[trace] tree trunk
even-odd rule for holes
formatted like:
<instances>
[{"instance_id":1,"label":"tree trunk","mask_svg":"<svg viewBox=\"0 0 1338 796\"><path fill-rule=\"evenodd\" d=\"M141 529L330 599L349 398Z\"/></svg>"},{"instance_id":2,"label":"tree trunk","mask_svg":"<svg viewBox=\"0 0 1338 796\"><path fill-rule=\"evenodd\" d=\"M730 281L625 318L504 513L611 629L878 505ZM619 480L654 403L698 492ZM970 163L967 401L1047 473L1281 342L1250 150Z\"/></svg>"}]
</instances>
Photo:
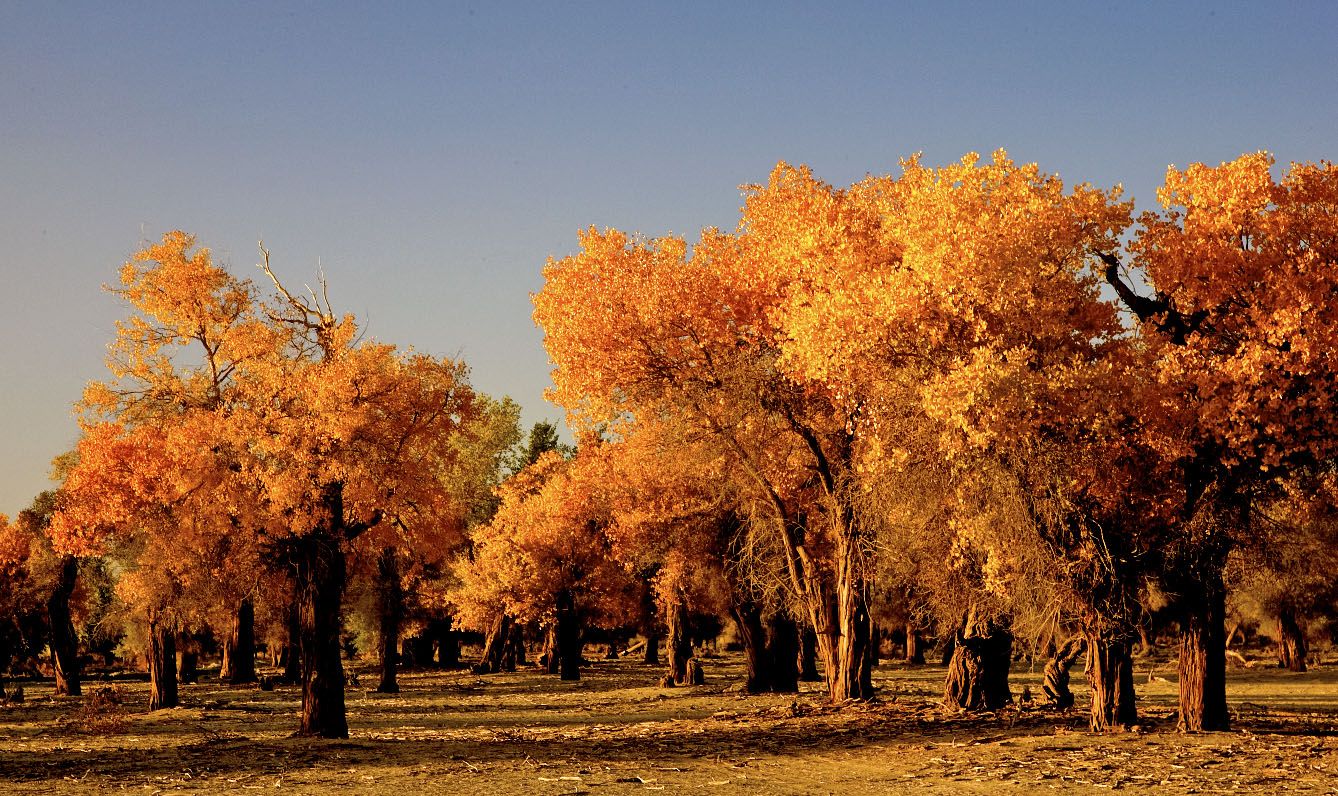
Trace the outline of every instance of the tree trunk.
<instances>
[{"instance_id":1,"label":"tree trunk","mask_svg":"<svg viewBox=\"0 0 1338 796\"><path fill-rule=\"evenodd\" d=\"M1043 673L1043 692L1051 704L1059 710L1065 710L1074 705L1075 698L1069 687L1071 667L1086 648L1086 641L1079 637L1069 639L1062 647L1055 650Z\"/></svg>"},{"instance_id":2,"label":"tree trunk","mask_svg":"<svg viewBox=\"0 0 1338 796\"><path fill-rule=\"evenodd\" d=\"M254 604L249 598L240 601L233 616L228 637L224 646L227 673L220 671L220 679L225 679L231 686L258 682L255 667L256 644L255 639Z\"/></svg>"},{"instance_id":3,"label":"tree trunk","mask_svg":"<svg viewBox=\"0 0 1338 796\"><path fill-rule=\"evenodd\" d=\"M679 596L670 602L666 612L667 640L667 652L669 659L669 677L675 685L683 685L687 680L687 662L692 656L692 646L686 631L687 609L685 601Z\"/></svg>"},{"instance_id":4,"label":"tree trunk","mask_svg":"<svg viewBox=\"0 0 1338 796\"><path fill-rule=\"evenodd\" d=\"M148 658L150 681L150 711L176 707L178 702L175 634L167 624L151 618L149 624L149 645Z\"/></svg>"},{"instance_id":5,"label":"tree trunk","mask_svg":"<svg viewBox=\"0 0 1338 796\"><path fill-rule=\"evenodd\" d=\"M810 626L804 626L801 631L799 661L800 680L806 682L816 682L823 679L817 667L817 637L815 631Z\"/></svg>"},{"instance_id":6,"label":"tree trunk","mask_svg":"<svg viewBox=\"0 0 1338 796\"><path fill-rule=\"evenodd\" d=\"M377 590L379 614L379 640L381 675L376 691L382 693L398 693L397 672L400 625L403 612L403 599L397 555L393 547L385 546L378 557Z\"/></svg>"},{"instance_id":7,"label":"tree trunk","mask_svg":"<svg viewBox=\"0 0 1338 796\"><path fill-rule=\"evenodd\" d=\"M767 622L767 658L771 676L769 687L772 692L781 693L798 693L800 644L798 627L794 619L780 611L776 611Z\"/></svg>"},{"instance_id":8,"label":"tree trunk","mask_svg":"<svg viewBox=\"0 0 1338 796\"><path fill-rule=\"evenodd\" d=\"M993 711L999 709L1013 701L1008 684L1008 676L1011 663L1012 635L1008 630L991 621L979 622L967 621L966 632L958 631L954 641L952 656L949 661L944 700L945 705L969 711Z\"/></svg>"},{"instance_id":9,"label":"tree trunk","mask_svg":"<svg viewBox=\"0 0 1338 796\"><path fill-rule=\"evenodd\" d=\"M1225 689L1225 590L1221 568L1208 564L1208 571L1193 590L1186 594L1181 621L1181 640L1179 660L1179 730L1192 731L1229 731L1229 717Z\"/></svg>"},{"instance_id":10,"label":"tree trunk","mask_svg":"<svg viewBox=\"0 0 1338 796\"><path fill-rule=\"evenodd\" d=\"M448 616L441 620L434 620L429 626L435 628L438 641L438 663L442 668L451 669L461 669L460 654L460 634L453 626L453 618Z\"/></svg>"},{"instance_id":11,"label":"tree trunk","mask_svg":"<svg viewBox=\"0 0 1338 796\"><path fill-rule=\"evenodd\" d=\"M642 662L647 665L654 666L660 666L659 651L659 645L662 638L660 634L651 630L648 630L644 633L646 641L643 652L643 657Z\"/></svg>"},{"instance_id":12,"label":"tree trunk","mask_svg":"<svg viewBox=\"0 0 1338 796\"><path fill-rule=\"evenodd\" d=\"M1116 728L1126 729L1137 723L1137 715L1133 682L1133 668L1131 644L1128 640L1104 638L1098 632L1089 632L1087 636L1088 660L1087 676L1091 690L1091 708L1089 724L1091 732L1104 733Z\"/></svg>"},{"instance_id":13,"label":"tree trunk","mask_svg":"<svg viewBox=\"0 0 1338 796\"><path fill-rule=\"evenodd\" d=\"M319 529L297 541L296 584L301 606L300 622L302 702L301 721L297 735L330 738L348 738L348 731L344 694L345 680L340 643L342 598L345 585L346 565L340 537L328 529ZM342 496L331 497L331 515L342 518Z\"/></svg>"},{"instance_id":14,"label":"tree trunk","mask_svg":"<svg viewBox=\"0 0 1338 796\"><path fill-rule=\"evenodd\" d=\"M515 668L522 668L527 666L525 641L526 635L526 626L516 621L513 625L510 636L510 655L514 662Z\"/></svg>"},{"instance_id":15,"label":"tree trunk","mask_svg":"<svg viewBox=\"0 0 1338 796\"><path fill-rule=\"evenodd\" d=\"M1305 672L1307 668L1307 648L1304 630L1298 620L1296 613L1289 607L1284 607L1279 612L1279 666L1293 672Z\"/></svg>"},{"instance_id":16,"label":"tree trunk","mask_svg":"<svg viewBox=\"0 0 1338 796\"><path fill-rule=\"evenodd\" d=\"M906 639L905 656L905 663L912 665L922 665L925 663L923 643L918 631L912 623L907 622L905 628Z\"/></svg>"},{"instance_id":17,"label":"tree trunk","mask_svg":"<svg viewBox=\"0 0 1338 796\"><path fill-rule=\"evenodd\" d=\"M47 603L51 634L50 643L55 680L55 695L79 696L81 692L77 636L72 622L69 600L75 588L78 572L78 560L73 556L64 556L61 560L56 585Z\"/></svg>"},{"instance_id":18,"label":"tree trunk","mask_svg":"<svg viewBox=\"0 0 1338 796\"><path fill-rule=\"evenodd\" d=\"M480 661L474 668L475 673L486 674L499 673L502 669L503 660L509 640L512 621L510 616L503 612L497 616L486 638Z\"/></svg>"},{"instance_id":19,"label":"tree trunk","mask_svg":"<svg viewBox=\"0 0 1338 796\"><path fill-rule=\"evenodd\" d=\"M773 659L768 648L766 633L762 622L761 607L750 601L735 601L732 612L739 629L740 639L744 648L747 672L746 676L745 689L749 694L757 694L771 690L773 675L770 669Z\"/></svg>"},{"instance_id":20,"label":"tree trunk","mask_svg":"<svg viewBox=\"0 0 1338 796\"><path fill-rule=\"evenodd\" d=\"M558 592L556 603L555 637L560 679L569 681L580 679L580 667L582 656L582 643L580 621L572 594L565 589Z\"/></svg>"},{"instance_id":21,"label":"tree trunk","mask_svg":"<svg viewBox=\"0 0 1338 796\"><path fill-rule=\"evenodd\" d=\"M180 685L198 682L198 655L197 640L186 634L181 634L177 640L177 651L178 669L177 678Z\"/></svg>"}]
</instances>

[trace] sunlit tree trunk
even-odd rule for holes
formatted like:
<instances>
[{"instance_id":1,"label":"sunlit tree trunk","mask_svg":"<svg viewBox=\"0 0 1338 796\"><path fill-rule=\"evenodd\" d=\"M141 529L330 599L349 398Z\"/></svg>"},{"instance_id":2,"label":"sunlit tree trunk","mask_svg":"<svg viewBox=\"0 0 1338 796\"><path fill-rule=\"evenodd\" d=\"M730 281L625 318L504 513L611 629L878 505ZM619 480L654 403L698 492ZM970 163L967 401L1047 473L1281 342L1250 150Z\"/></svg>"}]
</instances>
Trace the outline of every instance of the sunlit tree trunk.
<instances>
[{"instance_id":1,"label":"sunlit tree trunk","mask_svg":"<svg viewBox=\"0 0 1338 796\"><path fill-rule=\"evenodd\" d=\"M1209 564L1202 569L1196 587L1182 598L1181 637L1178 672L1179 678L1179 729L1186 731L1227 731L1230 725L1225 692L1225 590L1221 567Z\"/></svg>"},{"instance_id":2,"label":"sunlit tree trunk","mask_svg":"<svg viewBox=\"0 0 1338 796\"><path fill-rule=\"evenodd\" d=\"M1091 707L1089 725L1092 732L1107 732L1113 729L1126 729L1138 723L1133 680L1132 644L1126 639L1110 639L1095 631L1087 634L1088 666L1087 676L1091 690Z\"/></svg>"},{"instance_id":3,"label":"sunlit tree trunk","mask_svg":"<svg viewBox=\"0 0 1338 796\"><path fill-rule=\"evenodd\" d=\"M72 620L69 602L76 586L78 571L78 560L73 556L65 556L61 558L56 584L47 602L51 636L50 643L55 680L55 695L81 695L77 637Z\"/></svg>"},{"instance_id":4,"label":"sunlit tree trunk","mask_svg":"<svg viewBox=\"0 0 1338 796\"><path fill-rule=\"evenodd\" d=\"M480 660L475 669L476 673L490 674L502 671L504 654L509 643L512 618L504 612L498 614L486 637L484 646Z\"/></svg>"},{"instance_id":5,"label":"sunlit tree trunk","mask_svg":"<svg viewBox=\"0 0 1338 796\"><path fill-rule=\"evenodd\" d=\"M687 606L681 595L671 599L666 611L666 621L667 631L666 644L669 661L668 677L677 685L683 685L687 680L687 662L692 656L692 648L691 641L687 634Z\"/></svg>"},{"instance_id":6,"label":"sunlit tree trunk","mask_svg":"<svg viewBox=\"0 0 1338 796\"><path fill-rule=\"evenodd\" d=\"M925 662L923 644L920 635L913 623L907 622L905 628L906 639L905 658L905 663L913 665L923 665Z\"/></svg>"},{"instance_id":7,"label":"sunlit tree trunk","mask_svg":"<svg viewBox=\"0 0 1338 796\"><path fill-rule=\"evenodd\" d=\"M1080 637L1070 638L1063 646L1056 649L1044 668L1043 677L1043 692L1051 704L1057 709L1064 710L1073 706L1075 698L1069 687L1071 669L1087 646L1085 640Z\"/></svg>"},{"instance_id":8,"label":"sunlit tree trunk","mask_svg":"<svg viewBox=\"0 0 1338 796\"><path fill-rule=\"evenodd\" d=\"M155 710L176 707L178 703L177 670L175 632L167 622L151 616L149 624L149 643L148 658L150 681L150 699L149 710Z\"/></svg>"},{"instance_id":9,"label":"sunlit tree trunk","mask_svg":"<svg viewBox=\"0 0 1338 796\"><path fill-rule=\"evenodd\" d=\"M377 582L379 613L380 657L381 671L380 681L376 690L381 693L398 693L397 672L397 652L401 620L403 613L403 597L397 556L394 547L385 546L378 557Z\"/></svg>"}]
</instances>

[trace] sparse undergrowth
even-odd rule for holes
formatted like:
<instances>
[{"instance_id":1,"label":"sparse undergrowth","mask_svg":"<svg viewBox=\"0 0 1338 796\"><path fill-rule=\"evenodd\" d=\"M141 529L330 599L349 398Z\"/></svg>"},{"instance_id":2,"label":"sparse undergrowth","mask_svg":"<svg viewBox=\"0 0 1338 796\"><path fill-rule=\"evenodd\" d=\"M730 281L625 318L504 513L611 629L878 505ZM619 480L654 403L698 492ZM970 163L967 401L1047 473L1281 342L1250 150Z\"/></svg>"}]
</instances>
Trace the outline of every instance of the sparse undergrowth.
<instances>
[{"instance_id":1,"label":"sparse undergrowth","mask_svg":"<svg viewBox=\"0 0 1338 796\"><path fill-rule=\"evenodd\" d=\"M1338 667L1328 664L1302 676L1274 669L1233 670L1229 686L1236 732L1185 736L1174 731L1175 688L1168 665L1142 667L1138 686L1144 721L1138 732L1096 737L1086 732L1085 686L1075 671L1079 707L1062 714L1025 705L983 717L949 715L938 706L942 668L886 665L877 668L878 702L833 708L810 683L802 694L747 697L738 694L743 662L731 655L707 661L707 686L664 689L652 685L658 672L628 660L598 662L575 684L531 672L480 677L463 672L409 672L397 696L349 690L350 741L293 739L299 695L297 689L229 688L210 678L183 688L183 708L147 713L147 683L123 684L85 699L52 697L49 686L31 685L26 703L0 707L0 791L55 793L188 790L217 792L280 788L284 792L565 794L667 791L707 793L1016 792L1143 788L1161 793L1227 792L1338 792ZM1013 691L1039 694L1040 672L1017 671Z\"/></svg>"}]
</instances>

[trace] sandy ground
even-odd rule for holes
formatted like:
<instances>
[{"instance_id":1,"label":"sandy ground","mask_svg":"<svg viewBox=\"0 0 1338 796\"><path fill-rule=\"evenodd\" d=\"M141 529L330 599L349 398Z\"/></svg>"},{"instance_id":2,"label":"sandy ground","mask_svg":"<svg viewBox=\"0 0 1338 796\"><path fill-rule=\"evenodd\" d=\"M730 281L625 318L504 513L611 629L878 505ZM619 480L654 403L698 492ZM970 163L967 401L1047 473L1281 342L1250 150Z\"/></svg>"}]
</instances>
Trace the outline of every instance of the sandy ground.
<instances>
[{"instance_id":1,"label":"sandy ground","mask_svg":"<svg viewBox=\"0 0 1338 796\"><path fill-rule=\"evenodd\" d=\"M182 688L182 707L149 714L145 682L119 683L122 705L94 711L80 698L52 698L50 683L28 684L25 703L0 707L0 792L49 794L278 791L282 793L607 794L655 791L710 794L1091 792L1104 789L1166 793L1338 793L1338 661L1301 675L1263 668L1232 670L1229 690L1236 731L1189 736L1173 729L1174 684L1169 664L1141 666L1138 686L1143 723L1137 732L1095 737L1085 731L1085 691L1079 669L1073 673L1080 708L1063 714L1027 706L980 718L951 715L937 706L943 669L886 664L876 669L879 702L833 709L811 683L799 696L741 696L742 659L728 655L706 660L708 683L700 688L655 688L658 671L629 660L594 662L578 684L531 672L480 677L461 672L415 672L401 675L402 694L385 695L349 688L350 741L293 739L299 695L294 687L271 692L221 686L212 677ZM1040 693L1038 672L1023 667L1013 677L1014 694Z\"/></svg>"}]
</instances>

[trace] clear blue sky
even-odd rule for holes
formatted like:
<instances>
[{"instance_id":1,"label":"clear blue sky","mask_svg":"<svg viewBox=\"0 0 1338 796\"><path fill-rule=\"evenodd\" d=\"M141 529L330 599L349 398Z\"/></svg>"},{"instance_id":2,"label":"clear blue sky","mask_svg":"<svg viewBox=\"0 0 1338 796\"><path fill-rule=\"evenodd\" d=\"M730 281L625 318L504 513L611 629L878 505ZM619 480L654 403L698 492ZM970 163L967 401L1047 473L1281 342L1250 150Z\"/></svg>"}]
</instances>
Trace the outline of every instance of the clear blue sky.
<instances>
[{"instance_id":1,"label":"clear blue sky","mask_svg":"<svg viewBox=\"0 0 1338 796\"><path fill-rule=\"evenodd\" d=\"M103 376L102 355L122 308L99 288L140 244L176 227L193 232L239 273L253 275L257 240L263 237L280 271L299 284L323 265L337 309L359 313L375 338L466 359L479 390L520 400L528 422L560 414L541 400L549 370L528 305L546 257L572 252L577 229L592 224L657 234L736 224L740 184L761 181L778 159L805 164L836 185L895 169L898 158L920 150L931 164L1001 147L1070 181L1121 182L1145 206L1168 165L1225 159L1268 148L1282 161L1338 158L1338 3L1123 3L614 4L201 4L7 2L0 9L0 510L13 515L44 487L50 458L76 441L70 409L86 381Z\"/></svg>"}]
</instances>

